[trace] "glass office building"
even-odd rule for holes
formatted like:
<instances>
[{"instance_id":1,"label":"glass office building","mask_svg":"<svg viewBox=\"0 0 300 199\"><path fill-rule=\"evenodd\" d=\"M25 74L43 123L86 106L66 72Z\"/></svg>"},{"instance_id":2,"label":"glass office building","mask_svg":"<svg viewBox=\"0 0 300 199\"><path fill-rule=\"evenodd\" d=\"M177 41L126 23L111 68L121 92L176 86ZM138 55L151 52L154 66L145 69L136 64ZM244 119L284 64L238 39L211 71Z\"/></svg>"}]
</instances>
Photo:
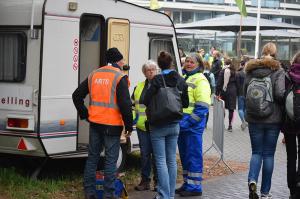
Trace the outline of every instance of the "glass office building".
<instances>
[{"instance_id":1,"label":"glass office building","mask_svg":"<svg viewBox=\"0 0 300 199\"><path fill-rule=\"evenodd\" d=\"M240 13L235 3L235 0L159 0L160 10L161 11L169 15L175 24L181 24L230 15ZM178 40L179 46L183 48L187 52L193 48L198 49L202 48L208 50L210 46L214 46L230 55L236 55L235 49L236 45L236 35L228 36L224 36L224 34L218 32L213 34L189 35L178 35ZM300 0L261 0L261 17L267 19L291 24L300 25ZM263 36L261 39L261 43L263 44L269 41L276 42L279 50L279 55L281 59L289 60L296 51L300 50L300 38L290 37ZM245 54L254 55L255 39L253 36L244 36L242 39L241 48ZM258 0L245 0L247 8L248 15L256 17ZM150 0L126 0L129 2L145 7L149 7L150 3Z\"/></svg>"}]
</instances>

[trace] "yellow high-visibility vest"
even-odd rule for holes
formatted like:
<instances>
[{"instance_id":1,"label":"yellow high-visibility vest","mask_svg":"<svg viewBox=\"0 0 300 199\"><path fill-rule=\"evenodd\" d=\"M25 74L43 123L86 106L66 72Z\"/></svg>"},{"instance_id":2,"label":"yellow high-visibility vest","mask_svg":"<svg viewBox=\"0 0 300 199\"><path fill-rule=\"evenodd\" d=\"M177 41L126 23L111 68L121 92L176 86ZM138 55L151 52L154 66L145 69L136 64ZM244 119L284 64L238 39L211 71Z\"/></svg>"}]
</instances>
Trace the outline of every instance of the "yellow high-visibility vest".
<instances>
[{"instance_id":1,"label":"yellow high-visibility vest","mask_svg":"<svg viewBox=\"0 0 300 199\"><path fill-rule=\"evenodd\" d=\"M209 106L211 103L211 91L209 83L205 76L201 73L197 73L190 76L189 76L186 82L188 86L189 106L188 108L183 108L183 112L187 114L192 114L194 109L195 105L200 105L205 106L209 108Z\"/></svg>"},{"instance_id":2,"label":"yellow high-visibility vest","mask_svg":"<svg viewBox=\"0 0 300 199\"><path fill-rule=\"evenodd\" d=\"M146 115L146 106L144 104L140 104L140 98L143 90L145 86L145 81L138 83L134 92L135 108L136 116L138 116L138 121L137 119L136 127L141 130L146 131L145 122L147 118Z\"/></svg>"}]
</instances>

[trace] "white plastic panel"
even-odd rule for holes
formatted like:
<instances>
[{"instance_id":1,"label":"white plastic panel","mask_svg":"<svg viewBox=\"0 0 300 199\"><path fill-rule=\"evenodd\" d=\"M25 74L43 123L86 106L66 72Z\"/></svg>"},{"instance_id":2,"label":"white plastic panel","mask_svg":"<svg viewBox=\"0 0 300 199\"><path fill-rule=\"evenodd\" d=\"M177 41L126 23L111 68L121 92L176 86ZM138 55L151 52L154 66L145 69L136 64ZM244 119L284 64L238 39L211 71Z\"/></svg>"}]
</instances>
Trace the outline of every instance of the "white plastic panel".
<instances>
[{"instance_id":1,"label":"white plastic panel","mask_svg":"<svg viewBox=\"0 0 300 199\"><path fill-rule=\"evenodd\" d=\"M43 54L42 77L41 102L41 136L51 132L54 136L56 132L58 137L52 136L46 138L41 137L48 154L68 152L76 150L76 129L77 113L72 101L71 95L77 87L78 83L78 72L79 42L79 18L49 16L45 16L45 23ZM66 122L66 125L61 125L61 121ZM68 134L60 134L65 132ZM67 133L72 132L72 134Z\"/></svg>"},{"instance_id":2,"label":"white plastic panel","mask_svg":"<svg viewBox=\"0 0 300 199\"><path fill-rule=\"evenodd\" d=\"M62 149L61 146L63 146L63 151L65 152L69 152L76 151L76 145L73 144L76 143L76 137L63 137L65 138L60 138L42 139L42 140L44 144L46 150L49 155L53 154L62 153Z\"/></svg>"}]
</instances>

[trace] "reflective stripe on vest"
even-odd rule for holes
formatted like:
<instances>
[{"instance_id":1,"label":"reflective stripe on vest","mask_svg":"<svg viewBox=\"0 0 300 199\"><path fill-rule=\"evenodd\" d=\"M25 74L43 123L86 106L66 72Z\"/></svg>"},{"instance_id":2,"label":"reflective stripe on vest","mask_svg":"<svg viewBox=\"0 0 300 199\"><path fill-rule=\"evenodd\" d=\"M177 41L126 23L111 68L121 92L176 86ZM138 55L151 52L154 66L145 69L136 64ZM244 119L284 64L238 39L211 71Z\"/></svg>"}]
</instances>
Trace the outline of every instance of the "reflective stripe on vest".
<instances>
[{"instance_id":1,"label":"reflective stripe on vest","mask_svg":"<svg viewBox=\"0 0 300 199\"><path fill-rule=\"evenodd\" d=\"M119 69L112 66L104 66L92 72L89 76L88 82L89 82L90 105L89 108L89 120L92 122L101 124L110 125L122 126L123 122L122 117L117 104L116 93L116 88L123 75Z\"/></svg>"},{"instance_id":2,"label":"reflective stripe on vest","mask_svg":"<svg viewBox=\"0 0 300 199\"><path fill-rule=\"evenodd\" d=\"M196 99L195 96L195 92L197 92L197 88L199 92L199 86L204 85L199 83L203 80L207 81L206 77L201 73L196 73L187 78L186 82L188 86L189 105L189 107L183 109L183 112L187 114L192 114L194 109L195 105L200 105L209 108L209 105L211 105L205 102L210 101L210 95L209 93L207 96L208 99L207 100L205 96L201 96L205 98L201 99ZM196 121L200 121L200 119L199 117L195 115L191 115ZM207 86L210 87L208 82Z\"/></svg>"},{"instance_id":3,"label":"reflective stripe on vest","mask_svg":"<svg viewBox=\"0 0 300 199\"><path fill-rule=\"evenodd\" d=\"M137 116L138 114L138 119L136 125L137 128L141 130L146 131L145 122L147 118L146 117L146 106L144 104L140 104L140 98L142 93L145 86L145 81L138 83L136 87L134 93L135 105L135 109Z\"/></svg>"}]
</instances>

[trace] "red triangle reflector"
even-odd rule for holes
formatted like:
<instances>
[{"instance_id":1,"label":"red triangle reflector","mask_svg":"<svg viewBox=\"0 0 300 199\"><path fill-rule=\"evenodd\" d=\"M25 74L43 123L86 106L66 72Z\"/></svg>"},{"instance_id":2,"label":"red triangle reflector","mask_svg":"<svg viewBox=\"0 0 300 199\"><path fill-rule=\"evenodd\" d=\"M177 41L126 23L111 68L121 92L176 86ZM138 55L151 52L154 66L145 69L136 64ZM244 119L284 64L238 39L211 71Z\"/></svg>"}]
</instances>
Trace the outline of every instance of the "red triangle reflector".
<instances>
[{"instance_id":1,"label":"red triangle reflector","mask_svg":"<svg viewBox=\"0 0 300 199\"><path fill-rule=\"evenodd\" d=\"M21 151L27 150L27 148L25 142L23 138L21 138L18 144L17 149L19 150L23 150Z\"/></svg>"}]
</instances>

